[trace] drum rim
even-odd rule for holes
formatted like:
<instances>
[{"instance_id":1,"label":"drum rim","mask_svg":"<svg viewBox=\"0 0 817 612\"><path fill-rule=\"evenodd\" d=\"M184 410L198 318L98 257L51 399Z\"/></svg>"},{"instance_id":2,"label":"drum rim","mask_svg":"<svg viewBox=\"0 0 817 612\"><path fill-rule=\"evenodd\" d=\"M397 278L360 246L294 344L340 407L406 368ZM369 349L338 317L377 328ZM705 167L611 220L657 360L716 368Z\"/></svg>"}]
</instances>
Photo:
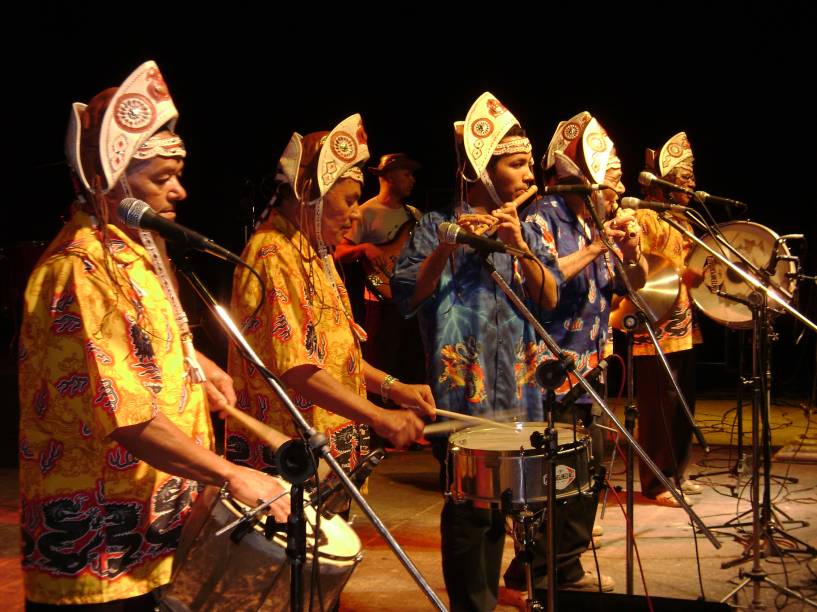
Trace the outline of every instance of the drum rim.
<instances>
[{"instance_id":1,"label":"drum rim","mask_svg":"<svg viewBox=\"0 0 817 612\"><path fill-rule=\"evenodd\" d=\"M503 428L493 425L480 424L456 431L449 436L448 447L449 452L455 452L455 447L463 450L474 456L514 457L519 458L520 448L510 449L483 449L464 446L456 442L457 437L468 433L472 435L480 430L489 433ZM558 450L570 444L582 444L591 436L584 426L560 422L553 422L554 429L575 431L575 439L571 437L569 441L558 445ZM547 426L547 422L541 421L520 421L524 427L544 430ZM524 449L524 457L537 457L544 454L545 449L537 449L532 447Z\"/></svg>"},{"instance_id":2,"label":"drum rim","mask_svg":"<svg viewBox=\"0 0 817 612\"><path fill-rule=\"evenodd\" d=\"M351 555L340 555L322 550L322 546L318 545L318 563L322 559L338 561L354 562L363 553L362 543L357 533L341 516L337 514L328 519L321 515L320 522L321 527L324 523L332 524L333 530L341 524L349 528L347 533L342 528L335 530L346 535L352 534L351 545L357 547L357 552ZM264 533L264 526L260 518L256 516L253 520L253 532L285 550L287 542L286 534L282 532L276 532L271 539L267 539ZM243 504L227 493L218 496L216 501L224 504L235 517L241 516L240 509L236 504ZM312 535L307 534L307 561L310 565L314 556L314 543L315 539L314 531ZM326 543L330 544L328 534L321 528L326 538ZM315 521L310 522L307 516L307 522L312 528Z\"/></svg>"}]
</instances>

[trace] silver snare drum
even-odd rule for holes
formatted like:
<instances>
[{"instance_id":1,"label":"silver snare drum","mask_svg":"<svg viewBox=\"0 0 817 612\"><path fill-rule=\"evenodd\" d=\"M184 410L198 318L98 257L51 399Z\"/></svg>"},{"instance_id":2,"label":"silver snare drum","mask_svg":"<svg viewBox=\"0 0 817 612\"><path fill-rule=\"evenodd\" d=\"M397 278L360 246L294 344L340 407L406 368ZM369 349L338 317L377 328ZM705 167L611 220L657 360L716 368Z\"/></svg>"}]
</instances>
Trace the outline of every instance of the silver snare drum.
<instances>
[{"instance_id":1,"label":"silver snare drum","mask_svg":"<svg viewBox=\"0 0 817 612\"><path fill-rule=\"evenodd\" d=\"M173 579L161 598L163 609L177 612L226 610L236 612L245 610L286 611L290 609L290 565L286 556L286 535L278 532L270 541L265 537L262 518L235 544L228 533L220 536L214 535L218 530L235 520L246 507L214 487L207 487L196 501L183 531L174 561ZM357 535L339 515L329 519L321 518L319 540L319 580L324 609L331 609L361 558L361 544ZM311 506L306 506L308 554L303 576L305 607L309 605L309 596L312 585L311 570L315 542L314 531L315 514Z\"/></svg>"},{"instance_id":2,"label":"silver snare drum","mask_svg":"<svg viewBox=\"0 0 817 612\"><path fill-rule=\"evenodd\" d=\"M501 503L503 492L510 490L510 502L515 506L526 504L542 504L547 501L545 449L535 449L529 440L534 431L545 432L546 422L517 423L515 429L484 425L469 428L450 435L448 456L450 481L447 488L454 502L472 501L479 508ZM574 431L571 425L557 423L553 425L557 435L556 483L557 499L569 497L589 489L590 475L591 441L584 429L579 427Z\"/></svg>"}]
</instances>

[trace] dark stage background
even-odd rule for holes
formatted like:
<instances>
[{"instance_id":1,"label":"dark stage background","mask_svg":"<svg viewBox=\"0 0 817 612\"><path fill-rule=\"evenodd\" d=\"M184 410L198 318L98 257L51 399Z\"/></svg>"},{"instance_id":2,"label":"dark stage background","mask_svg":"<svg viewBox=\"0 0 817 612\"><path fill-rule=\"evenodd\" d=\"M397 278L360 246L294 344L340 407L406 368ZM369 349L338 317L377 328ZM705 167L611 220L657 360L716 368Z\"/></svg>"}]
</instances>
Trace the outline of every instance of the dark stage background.
<instances>
[{"instance_id":1,"label":"dark stage background","mask_svg":"<svg viewBox=\"0 0 817 612\"><path fill-rule=\"evenodd\" d=\"M489 89L519 118L531 137L538 162L558 122L586 108L603 123L620 151L629 195L639 195L636 182L645 146L660 147L672 134L685 129L694 149L699 189L750 203L748 218L780 233L806 233L813 250L802 250L806 271L817 272L817 213L815 209L817 130L815 126L815 9L807 3L719 4L716 12L702 5L678 4L656 14L655 4L627 5L641 16L623 17L611 9L569 7L558 10L548 5L387 5L338 9L315 4L281 7L276 14L249 3L147 5L30 3L18 17L6 19L4 125L7 134L4 191L5 222L0 225L0 244L3 248L3 339L9 347L4 377L13 382L13 339L25 269L36 255L30 241L50 241L71 198L62 145L71 101L87 101L102 88L118 85L141 61L157 60L181 114L177 127L189 149L184 179L189 199L179 207L179 221L239 253L244 242L249 186L271 171L291 133L329 129L354 111L363 115L373 156L403 150L423 163L414 201L426 209L448 203L454 187L451 125L481 92ZM814 334L795 342L803 328L781 317L776 324L781 336L775 350L775 392L808 393L814 374ZM699 354L701 387L733 388L737 334L704 320L707 342ZM228 300L231 269L221 262L196 258L202 274L221 297ZM203 324L200 340L223 352L223 337L197 305L189 304L193 320ZM813 287L802 287L800 308L817 320ZM728 218L722 209L712 209L721 221ZM371 180L364 197L377 189Z\"/></svg>"}]
</instances>

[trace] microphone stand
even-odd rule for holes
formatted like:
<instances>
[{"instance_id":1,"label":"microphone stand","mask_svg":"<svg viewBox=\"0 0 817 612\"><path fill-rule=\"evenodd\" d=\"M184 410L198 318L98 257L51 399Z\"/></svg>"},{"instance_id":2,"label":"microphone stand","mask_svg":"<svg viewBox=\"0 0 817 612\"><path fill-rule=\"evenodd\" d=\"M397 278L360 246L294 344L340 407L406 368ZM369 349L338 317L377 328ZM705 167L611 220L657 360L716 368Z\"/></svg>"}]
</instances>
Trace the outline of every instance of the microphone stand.
<instances>
[{"instance_id":1,"label":"microphone stand","mask_svg":"<svg viewBox=\"0 0 817 612\"><path fill-rule=\"evenodd\" d=\"M331 453L325 436L316 430L307 422L288 396L284 387L273 373L269 371L244 337L227 312L214 298L196 274L186 256L174 260L180 273L186 278L201 299L210 309L241 353L257 370L286 407L304 439L305 452L308 457L316 451L322 456L354 500L360 507L437 610L446 611L446 607L370 506ZM305 531L300 526L294 530L304 538L303 542L290 544L291 532L287 529L287 555L291 551L299 556L293 561L291 589L293 593L299 589L302 578L302 561L306 556L302 553L306 550ZM291 597L290 607L293 612L300 612L303 604L302 593ZM303 503L299 503L297 510L293 494L292 508L293 514L303 513ZM272 503L272 499L249 512L252 516ZM296 440L292 443L300 445Z\"/></svg>"},{"instance_id":2,"label":"microphone stand","mask_svg":"<svg viewBox=\"0 0 817 612\"><path fill-rule=\"evenodd\" d=\"M626 317L625 325L627 340L627 380L628 400L625 410L625 426L629 435L628 440L632 438L638 413L634 395L634 379L633 356L634 332L639 326L646 330L662 366L675 390L694 434L705 453L709 453L710 448L695 420L691 410L669 365L664 352L659 343L652 324L657 320L655 313L651 310L634 288L631 281L614 249L604 228L603 221L590 198L585 198L585 207L590 213L602 239L610 254L616 274L624 285L629 297L635 308L633 315ZM625 469L626 503L626 587L628 595L633 593L634 571L634 467L633 447L631 443L627 448ZM684 496L662 480L662 484L678 499ZM688 514L692 515L688 505L684 502ZM654 474L663 473L653 468ZM680 490L680 481L676 485Z\"/></svg>"},{"instance_id":3,"label":"microphone stand","mask_svg":"<svg viewBox=\"0 0 817 612\"><path fill-rule=\"evenodd\" d=\"M771 382L768 301L773 301L789 312L813 331L817 332L817 326L783 299L769 281L770 274L754 265L738 252L739 257L750 271L736 265L667 215L660 213L659 218L704 249L743 279L754 291L751 297L753 325L753 367L752 452L753 471L751 489L751 500L753 533L744 553L737 559L721 564L725 569L752 560L752 569L746 572L741 570L739 576L743 581L721 600L726 601L751 584L752 588L752 600L750 605L753 610L766 609L760 598L761 583L766 582L776 590L792 596L807 604L817 608L817 601L807 598L802 593L771 580L761 564L761 558L765 555L782 552L774 541L774 532L780 533L786 538L803 546L803 550L795 551L813 555L817 554L817 549L782 531L776 524L770 508L770 436L768 420ZM760 443L763 443L764 485L763 506L760 501ZM761 551L761 540L766 544ZM767 283L759 280L765 276ZM730 246L731 253L737 251Z\"/></svg>"},{"instance_id":4,"label":"microphone stand","mask_svg":"<svg viewBox=\"0 0 817 612\"><path fill-rule=\"evenodd\" d=\"M720 549L722 545L706 526L700 518L690 507L681 495L629 432L619 421L613 412L591 384L578 374L574 361L557 344L495 268L484 252L481 259L491 277L514 305L519 313L527 320L566 373L571 373L576 377L578 382L596 403L607 415L610 420L627 440L640 459L664 486L675 498L688 515L690 519L707 538L716 549Z\"/></svg>"}]
</instances>

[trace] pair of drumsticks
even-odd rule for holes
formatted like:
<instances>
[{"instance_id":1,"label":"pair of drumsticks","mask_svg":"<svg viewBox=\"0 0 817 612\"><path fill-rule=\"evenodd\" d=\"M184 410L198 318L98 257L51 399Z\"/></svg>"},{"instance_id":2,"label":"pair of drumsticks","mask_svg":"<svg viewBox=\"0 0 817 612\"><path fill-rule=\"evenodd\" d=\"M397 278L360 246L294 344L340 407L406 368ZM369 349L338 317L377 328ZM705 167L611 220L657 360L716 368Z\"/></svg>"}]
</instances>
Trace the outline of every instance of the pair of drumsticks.
<instances>
[{"instance_id":1,"label":"pair of drumsticks","mask_svg":"<svg viewBox=\"0 0 817 612\"><path fill-rule=\"evenodd\" d=\"M258 420L250 415L235 407L231 406L222 410L244 426L275 451L286 442L291 441L290 437ZM438 408L435 413L455 420L442 423L435 423L424 427L424 434L445 433L457 428L455 421L460 421L478 424L491 425L503 428L516 429L512 423L504 423L481 417L461 414ZM323 479L329 472L328 466L324 463L319 463L319 478Z\"/></svg>"}]
</instances>

